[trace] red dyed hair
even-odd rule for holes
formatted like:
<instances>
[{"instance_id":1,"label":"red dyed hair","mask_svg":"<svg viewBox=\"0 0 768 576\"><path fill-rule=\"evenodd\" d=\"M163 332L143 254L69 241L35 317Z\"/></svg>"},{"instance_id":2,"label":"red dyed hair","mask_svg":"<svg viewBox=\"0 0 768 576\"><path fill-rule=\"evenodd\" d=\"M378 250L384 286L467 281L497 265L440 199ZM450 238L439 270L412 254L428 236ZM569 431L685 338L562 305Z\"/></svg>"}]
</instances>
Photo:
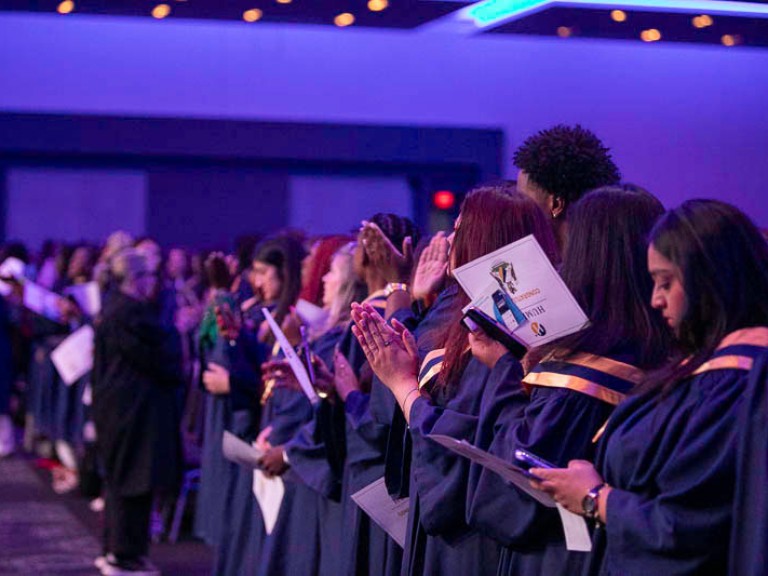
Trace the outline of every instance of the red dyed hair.
<instances>
[{"instance_id":1,"label":"red dyed hair","mask_svg":"<svg viewBox=\"0 0 768 576\"><path fill-rule=\"evenodd\" d=\"M313 255L307 257L311 259L307 265L308 269L301 292L299 297L309 302L318 306L322 306L323 296L323 285L322 278L330 269L332 258L335 253L343 246L355 240L351 237L339 235L318 237L313 244L316 248Z\"/></svg>"},{"instance_id":2,"label":"red dyed hair","mask_svg":"<svg viewBox=\"0 0 768 576\"><path fill-rule=\"evenodd\" d=\"M462 203L459 226L456 231L452 247L452 264L458 267L529 235L533 234L551 261L556 264L558 260L557 246L551 226L546 215L534 201L516 190L513 184L503 184L498 186L488 186L477 188L470 192ZM444 366L438 381L438 386L455 387L472 356L468 351L468 332L459 321L462 308L469 304L469 298L462 292L457 299L446 337Z\"/></svg>"}]
</instances>

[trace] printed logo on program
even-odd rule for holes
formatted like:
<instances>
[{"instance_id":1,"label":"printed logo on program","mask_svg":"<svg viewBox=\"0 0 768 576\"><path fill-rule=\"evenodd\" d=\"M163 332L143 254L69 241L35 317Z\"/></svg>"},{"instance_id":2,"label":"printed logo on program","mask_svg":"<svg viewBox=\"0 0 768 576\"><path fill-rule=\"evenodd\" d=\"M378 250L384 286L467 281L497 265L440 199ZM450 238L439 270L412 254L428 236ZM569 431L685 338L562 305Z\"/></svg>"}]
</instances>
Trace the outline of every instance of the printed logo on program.
<instances>
[{"instance_id":1,"label":"printed logo on program","mask_svg":"<svg viewBox=\"0 0 768 576\"><path fill-rule=\"evenodd\" d=\"M538 322L532 322L530 326L532 331L535 335L540 337L545 336L547 332L543 324L541 324Z\"/></svg>"}]
</instances>

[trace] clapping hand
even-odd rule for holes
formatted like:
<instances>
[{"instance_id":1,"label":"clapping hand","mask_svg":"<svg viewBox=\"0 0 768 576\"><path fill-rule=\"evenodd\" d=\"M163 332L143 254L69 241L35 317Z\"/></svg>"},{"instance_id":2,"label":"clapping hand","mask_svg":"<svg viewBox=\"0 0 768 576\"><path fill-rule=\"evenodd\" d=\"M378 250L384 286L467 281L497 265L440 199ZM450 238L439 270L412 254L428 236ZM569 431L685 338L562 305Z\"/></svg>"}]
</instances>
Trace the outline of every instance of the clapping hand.
<instances>
[{"instance_id":1,"label":"clapping hand","mask_svg":"<svg viewBox=\"0 0 768 576\"><path fill-rule=\"evenodd\" d=\"M352 367L346 357L336 349L334 357L334 384L337 392L342 401L345 401L351 392L358 391L361 389L359 380Z\"/></svg>"},{"instance_id":2,"label":"clapping hand","mask_svg":"<svg viewBox=\"0 0 768 576\"><path fill-rule=\"evenodd\" d=\"M402 248L395 247L387 237L375 223L364 221L359 236L372 267L380 271L388 282L404 282L408 280L413 266L413 254L412 239L409 235L403 241Z\"/></svg>"},{"instance_id":3,"label":"clapping hand","mask_svg":"<svg viewBox=\"0 0 768 576\"><path fill-rule=\"evenodd\" d=\"M401 323L393 319L390 327L374 308L368 304L352 304L353 330L373 371L380 380L397 396L397 390L412 389L416 384L418 365L418 353L414 337Z\"/></svg>"},{"instance_id":4,"label":"clapping hand","mask_svg":"<svg viewBox=\"0 0 768 576\"><path fill-rule=\"evenodd\" d=\"M428 299L440 292L445 282L448 265L449 244L445 233L441 231L435 234L430 241L429 245L422 251L415 273L413 283L412 292L414 299Z\"/></svg>"}]
</instances>

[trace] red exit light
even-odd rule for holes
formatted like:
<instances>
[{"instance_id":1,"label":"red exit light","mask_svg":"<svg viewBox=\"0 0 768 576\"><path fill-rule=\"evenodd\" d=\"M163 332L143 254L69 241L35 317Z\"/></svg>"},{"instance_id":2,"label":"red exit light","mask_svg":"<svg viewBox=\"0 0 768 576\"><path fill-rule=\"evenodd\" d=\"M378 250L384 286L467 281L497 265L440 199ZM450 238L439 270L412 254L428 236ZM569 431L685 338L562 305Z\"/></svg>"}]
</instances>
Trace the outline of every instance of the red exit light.
<instances>
[{"instance_id":1,"label":"red exit light","mask_svg":"<svg viewBox=\"0 0 768 576\"><path fill-rule=\"evenodd\" d=\"M453 208L455 204L455 197L454 193L448 190L442 190L434 193L433 198L433 203L435 207L441 210L447 210Z\"/></svg>"}]
</instances>

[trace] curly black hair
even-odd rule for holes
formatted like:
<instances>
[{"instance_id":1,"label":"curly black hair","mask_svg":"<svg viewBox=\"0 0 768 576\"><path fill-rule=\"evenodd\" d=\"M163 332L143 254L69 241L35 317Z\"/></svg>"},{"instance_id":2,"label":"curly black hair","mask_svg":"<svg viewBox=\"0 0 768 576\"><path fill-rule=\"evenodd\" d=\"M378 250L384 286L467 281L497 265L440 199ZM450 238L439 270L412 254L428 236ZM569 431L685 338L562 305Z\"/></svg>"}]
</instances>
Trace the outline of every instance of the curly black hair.
<instances>
[{"instance_id":1,"label":"curly black hair","mask_svg":"<svg viewBox=\"0 0 768 576\"><path fill-rule=\"evenodd\" d=\"M561 124L540 132L528 138L514 153L513 162L520 169L526 172L531 180L546 192L562 199L569 205L576 201L587 192L598 187L619 184L621 177L619 170L613 161L608 150L594 133L578 125L572 127Z\"/></svg>"}]
</instances>

